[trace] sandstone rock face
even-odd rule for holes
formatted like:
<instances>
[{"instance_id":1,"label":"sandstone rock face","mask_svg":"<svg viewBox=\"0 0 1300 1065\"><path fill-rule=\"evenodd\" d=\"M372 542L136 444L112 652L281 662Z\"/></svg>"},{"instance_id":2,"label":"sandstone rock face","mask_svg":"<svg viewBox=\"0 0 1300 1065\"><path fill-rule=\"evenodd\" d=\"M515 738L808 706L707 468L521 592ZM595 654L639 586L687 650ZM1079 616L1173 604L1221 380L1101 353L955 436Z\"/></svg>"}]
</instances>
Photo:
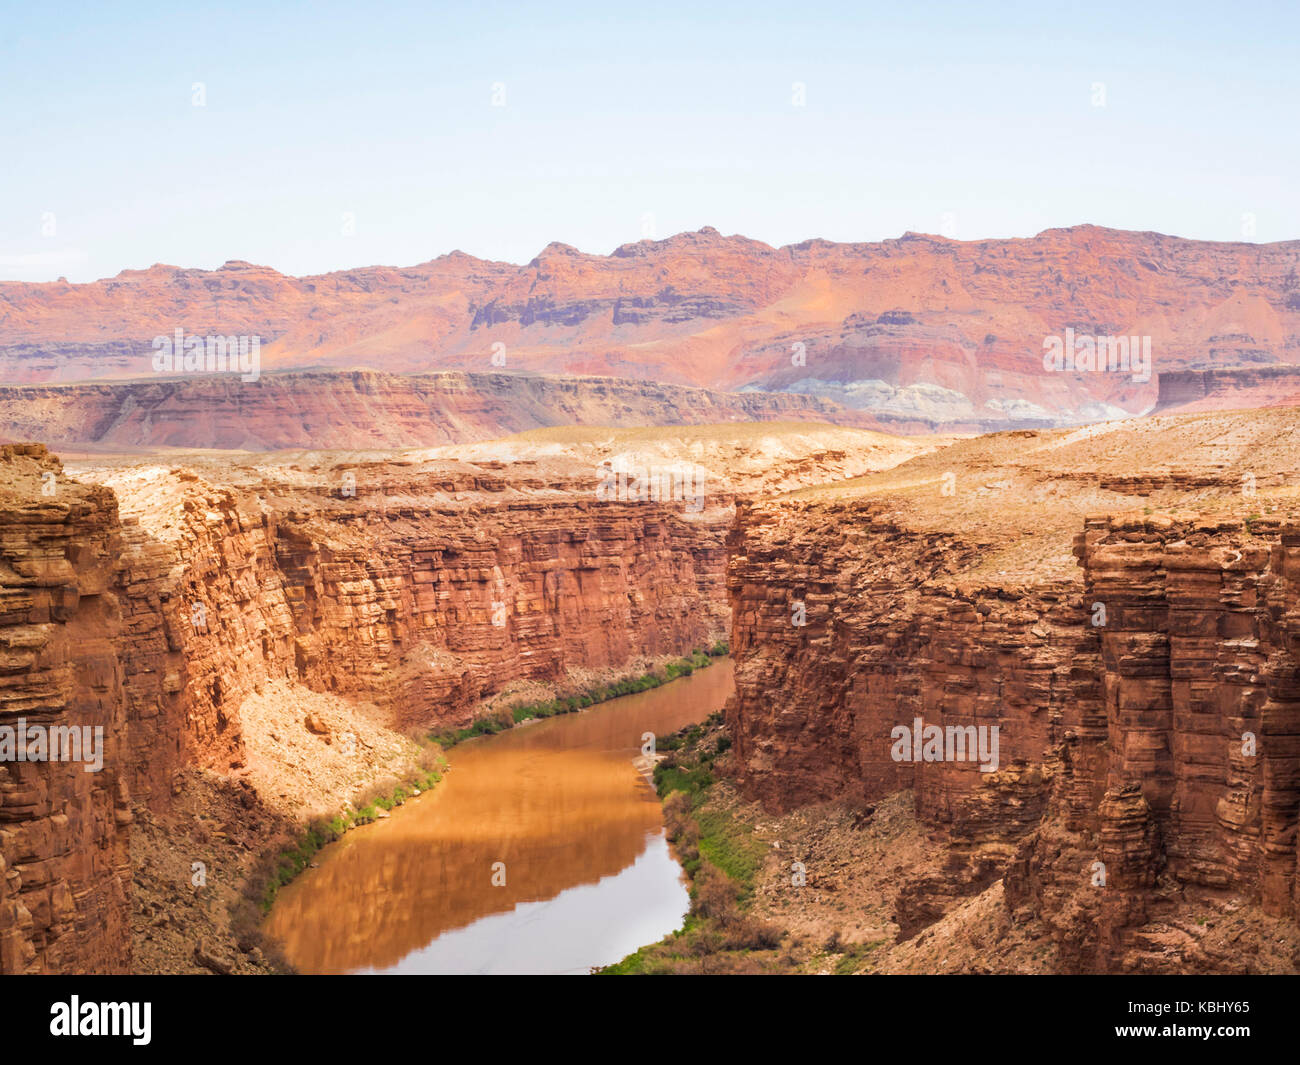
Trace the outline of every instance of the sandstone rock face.
<instances>
[{"instance_id":1,"label":"sandstone rock face","mask_svg":"<svg viewBox=\"0 0 1300 1065\"><path fill-rule=\"evenodd\" d=\"M412 373L448 370L611 376L733 391L791 391L833 400L905 430L985 430L1088 421L1151 409L1159 375L1242 369L1220 407L1281 402L1272 385L1248 372L1300 364L1300 244L1214 243L1079 225L1021 240L956 241L916 234L877 243L839 244L816 239L780 248L710 229L627 245L604 257L553 243L525 266L486 262L457 252L409 269L370 268L299 279L238 261L211 272L159 265L86 285L0 283L0 378L10 384L42 384L108 378L154 378L152 339L181 328L191 335L260 336L264 371L315 368ZM1154 377L1140 382L1125 373L1055 373L1043 369L1043 341L1068 329L1089 336L1150 336Z\"/></svg>"},{"instance_id":2,"label":"sandstone rock face","mask_svg":"<svg viewBox=\"0 0 1300 1065\"><path fill-rule=\"evenodd\" d=\"M279 374L248 383L228 375L108 384L0 387L0 439L40 439L52 446L132 450L165 447L248 450L413 447L486 440L537 427L580 423L594 425L671 425L781 419L830 421L869 429L877 425L873 417L812 396L756 393L737 394L611 378L545 378L503 374L454 372L406 376L370 372Z\"/></svg>"},{"instance_id":3,"label":"sandstone rock face","mask_svg":"<svg viewBox=\"0 0 1300 1065\"><path fill-rule=\"evenodd\" d=\"M80 760L16 760L13 751L0 765L0 973L68 971L125 972L129 959L127 826L131 820L125 771L128 704L123 663L124 613L115 574L120 546L115 502L109 490L68 481L57 461L38 445L0 447L0 729L44 729L46 755L52 729L77 729L102 730L102 769L88 773L92 761L84 748ZM26 756L41 756L40 749L28 746Z\"/></svg>"},{"instance_id":4,"label":"sandstone rock face","mask_svg":"<svg viewBox=\"0 0 1300 1065\"><path fill-rule=\"evenodd\" d=\"M196 483L186 494L193 503L178 526L177 557L186 561L178 592L188 614L173 621L184 633L189 713L202 763L237 769L241 752L233 710L263 677L284 676L309 687L377 702L397 727L465 724L477 701L515 679L558 679L567 666L616 666L634 657L687 651L723 630L721 524L691 523L654 505L566 499L480 504L489 485L472 479L440 485L446 496L470 495L477 505L429 500L428 486L395 478L360 484L355 498L317 499L310 510Z\"/></svg>"},{"instance_id":5,"label":"sandstone rock face","mask_svg":"<svg viewBox=\"0 0 1300 1065\"><path fill-rule=\"evenodd\" d=\"M1014 919L1042 921L1056 941L1066 971L1249 971L1252 959L1212 945L1184 912L1189 898L1209 899L1229 913L1248 905L1295 925L1300 807L1300 668L1296 665L1300 521L1294 506L1294 469L1254 466L1276 489L1244 516L1232 436L1224 424L1203 467L1188 447L1181 473L1120 473L1099 448L1095 465L1070 491L1088 498L1198 499L1180 511L1081 516L1074 542L1078 572L1005 563L1020 549L969 516L944 528L905 497L914 463L897 468L883 490L740 506L727 542L737 691L727 710L744 790L776 810L845 796L871 802L901 788L914 789L917 812L949 849L945 875L905 882L895 918L907 937L1001 877ZM918 720L944 728L999 727L999 767L985 774L973 760L899 761L892 730ZM1034 458L1024 449L1001 468L969 461L961 477L1019 477L1017 507L1037 516L1042 555L1049 556L1067 479L1029 487ZM1247 444L1245 461L1272 461ZM1142 451L1127 437L1131 469ZM1061 454L1050 440L1041 453Z\"/></svg>"},{"instance_id":6,"label":"sandstone rock face","mask_svg":"<svg viewBox=\"0 0 1300 1065\"><path fill-rule=\"evenodd\" d=\"M41 445L0 448L0 724L102 726L103 770L88 774L79 763L0 761L0 972L117 972L131 965L126 833L133 800L166 810L177 770L193 765L238 776L248 758L239 706L256 693L296 686L376 704L388 727L421 730L468 723L478 701L513 680L562 678L569 667L619 666L634 658L688 652L725 632L722 540L731 500L723 493L698 513L686 513L685 503L597 500L587 480L508 476L501 464L349 462L346 469L288 466L273 480L245 470L216 484L182 467L131 466L110 486L72 481Z\"/></svg>"},{"instance_id":7,"label":"sandstone rock face","mask_svg":"<svg viewBox=\"0 0 1300 1065\"><path fill-rule=\"evenodd\" d=\"M1007 883L1010 904L1036 906L1053 917L1052 893L1076 922L1075 908L1095 913L1095 930L1059 929L1071 942L1070 962L1081 969L1156 969L1169 964L1167 942L1157 950L1147 946L1150 927L1177 914L1175 885L1222 891L1261 903L1265 912L1295 920L1300 761L1300 679L1296 660L1297 557L1300 529L1294 522L1128 521L1091 519L1077 542L1089 601L1107 604L1107 620L1100 633L1105 729L1083 729L1068 738L1071 786L1104 793L1101 802L1090 805L1064 796L1050 823L1026 843ZM1108 891L1081 890L1070 862L1092 847L1106 867Z\"/></svg>"},{"instance_id":8,"label":"sandstone rock face","mask_svg":"<svg viewBox=\"0 0 1300 1065\"><path fill-rule=\"evenodd\" d=\"M952 574L970 559L971 548L950 535L910 533L868 503L800 507L796 504L740 507L729 541L728 590L732 607L737 692L727 710L746 791L776 809L847 796L873 801L902 788L914 788L918 815L944 832L954 851L950 883L927 886L915 895L968 893L986 886L1044 814L1054 774L1044 756L1069 729L1100 715L1097 636L1085 627L1081 588L1061 581L1021 589L957 581ZM982 772L978 761L895 761L893 729L913 726L918 717L926 726L961 729L998 727L998 762L993 772ZM902 927L919 928L913 914L903 914ZM794 625L800 603L806 625ZM913 908L933 905L913 897Z\"/></svg>"}]
</instances>

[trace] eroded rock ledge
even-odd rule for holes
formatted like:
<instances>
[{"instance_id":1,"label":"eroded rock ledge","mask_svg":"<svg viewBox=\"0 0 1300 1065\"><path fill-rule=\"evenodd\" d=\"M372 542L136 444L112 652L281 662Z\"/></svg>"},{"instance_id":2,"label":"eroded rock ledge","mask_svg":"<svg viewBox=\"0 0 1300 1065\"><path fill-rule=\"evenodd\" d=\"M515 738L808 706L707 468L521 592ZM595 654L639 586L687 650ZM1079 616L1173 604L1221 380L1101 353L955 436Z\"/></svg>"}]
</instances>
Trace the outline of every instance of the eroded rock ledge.
<instances>
[{"instance_id":1,"label":"eroded rock ledge","mask_svg":"<svg viewBox=\"0 0 1300 1065\"><path fill-rule=\"evenodd\" d=\"M1084 518L1073 543L1080 570L1072 578L1021 570L994 581L979 569L982 557L1006 549L968 521L946 534L881 492L873 497L784 502L740 507L728 544L737 692L727 711L745 792L777 810L840 797L874 801L901 788L914 789L917 813L948 850L946 872L904 884L895 919L907 938L1001 879L1013 919L1045 922L1064 971L1251 971L1252 958L1210 948L1180 912L1190 894L1212 895L1229 910L1246 905L1295 922L1300 775L1300 523L1289 500L1266 516L1224 513L1118 514ZM1000 762L997 772L983 773L973 761L898 762L891 757L891 730L919 718L934 726L999 726ZM1230 499L1239 482L1220 471L1220 499ZM1042 535L1051 538L1054 519L1044 516Z\"/></svg>"}]
</instances>

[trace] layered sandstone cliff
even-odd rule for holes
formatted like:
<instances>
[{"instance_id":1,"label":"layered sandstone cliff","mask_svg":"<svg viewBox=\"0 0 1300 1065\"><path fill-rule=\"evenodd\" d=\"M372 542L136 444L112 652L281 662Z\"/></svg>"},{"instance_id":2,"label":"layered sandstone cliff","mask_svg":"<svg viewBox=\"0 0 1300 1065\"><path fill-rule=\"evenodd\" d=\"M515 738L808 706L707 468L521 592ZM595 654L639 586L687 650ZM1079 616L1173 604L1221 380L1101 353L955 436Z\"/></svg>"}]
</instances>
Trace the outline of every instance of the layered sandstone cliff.
<instances>
[{"instance_id":1,"label":"layered sandstone cliff","mask_svg":"<svg viewBox=\"0 0 1300 1065\"><path fill-rule=\"evenodd\" d=\"M772 420L829 421L872 429L877 423L870 416L815 397L752 392L743 394L611 378L549 378L498 373L450 372L404 376L360 371L279 374L248 382L229 374L115 383L0 387L0 440L41 439L51 446L75 450L147 452L163 448L248 450L424 447L485 440L539 427L573 425L681 425Z\"/></svg>"},{"instance_id":2,"label":"layered sandstone cliff","mask_svg":"<svg viewBox=\"0 0 1300 1065\"><path fill-rule=\"evenodd\" d=\"M1250 961L1209 945L1179 915L1186 892L1250 900L1272 915L1296 920L1297 826L1300 820L1300 661L1296 656L1300 595L1296 581L1300 527L1294 513L1237 521L1183 514L1174 518L1091 519L1076 541L1088 598L1107 605L1106 625L1098 627L1103 716L1067 733L1058 756L1063 777L1049 819L1023 845L1007 879L1008 902L1045 916L1068 947L1062 960L1075 969L1177 970L1185 963L1214 971L1249 969ZM1079 883L1078 858L1090 855L1105 864L1105 890Z\"/></svg>"},{"instance_id":3,"label":"layered sandstone cliff","mask_svg":"<svg viewBox=\"0 0 1300 1065\"><path fill-rule=\"evenodd\" d=\"M0 973L59 971L123 972L129 960L127 827L130 821L127 724L128 704L122 643L126 626L115 564L121 545L115 500L110 490L70 482L42 446L0 447L0 730L28 739L21 761L11 746L0 766ZM68 760L49 760L51 736L56 729L90 730L86 748L67 747Z\"/></svg>"},{"instance_id":4,"label":"layered sandstone cliff","mask_svg":"<svg viewBox=\"0 0 1300 1065\"><path fill-rule=\"evenodd\" d=\"M902 788L914 790L917 813L948 849L944 874L908 880L898 895L895 921L908 937L1000 880L1015 919L1044 922L1064 971L1247 969L1263 963L1212 939L1213 921L1187 917L1194 903L1229 913L1248 906L1296 925L1297 787L1296 542L1297 418L1288 410L1266 419L1241 415L1108 427L1090 436L1060 432L974 440L854 485L740 509L728 542L737 694L727 710L745 791L776 809L845 796L873 801ZM900 761L894 731L917 721L943 729L998 729L999 758L989 773L974 758Z\"/></svg>"}]
</instances>

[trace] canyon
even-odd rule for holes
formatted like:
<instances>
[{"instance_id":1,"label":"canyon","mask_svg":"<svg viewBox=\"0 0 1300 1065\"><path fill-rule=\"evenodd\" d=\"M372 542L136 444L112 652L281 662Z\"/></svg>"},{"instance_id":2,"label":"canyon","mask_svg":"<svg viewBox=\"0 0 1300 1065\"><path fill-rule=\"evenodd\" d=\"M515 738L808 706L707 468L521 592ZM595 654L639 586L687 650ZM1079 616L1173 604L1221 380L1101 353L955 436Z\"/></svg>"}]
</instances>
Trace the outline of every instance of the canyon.
<instances>
[{"instance_id":1,"label":"canyon","mask_svg":"<svg viewBox=\"0 0 1300 1065\"><path fill-rule=\"evenodd\" d=\"M210 271L157 265L89 284L0 282L0 424L27 424L36 416L113 443L270 449L303 444L301 433L322 434L334 418L360 410L379 415L377 426L317 446L359 446L362 434L384 446L428 446L453 439L444 429L412 430L412 419L446 415L454 429L490 420L489 438L537 425L573 423L556 405L602 420L640 410L637 424L660 424L664 405L694 408L704 397L665 395L678 387L729 394L707 402L761 414L781 394L801 396L814 418L901 432L973 432L1091 422L1165 408L1218 409L1294 403L1300 354L1300 243L1215 243L1084 225L1011 240L959 241L913 233L874 244L810 240L778 248L710 228L622 246L603 256L553 242L526 265L484 261L458 251L410 268L371 267L297 279L239 260ZM194 335L260 336L263 378L254 382L159 379L152 369L153 339L178 327ZM1071 329L1086 335L1150 337L1155 377L1044 372L1043 341ZM582 386L500 381L512 375L603 379L591 401L537 392ZM679 414L673 421L724 420Z\"/></svg>"},{"instance_id":2,"label":"canyon","mask_svg":"<svg viewBox=\"0 0 1300 1065\"><path fill-rule=\"evenodd\" d=\"M802 422L636 429L538 429L501 440L384 454L369 451L90 456L64 465L40 444L3 447L5 721L104 725L108 741L103 772L63 763L6 763L0 787L0 967L6 972L131 970L156 953L131 899L146 893L129 855L133 831L156 842L157 827L215 785L234 807L208 819L232 836L238 820L282 830L349 800L411 759L419 730L470 723L498 694L653 661L730 635L737 689L726 710L737 789L773 814L909 795L933 859L898 874L891 902L898 951L917 951L930 932L959 943L996 919L1065 972L1292 971L1296 966L1297 654L1300 478L1294 409L1180 416L970 438L906 438ZM942 727L999 727L999 767L985 774L971 761L895 761L893 731L918 719ZM704 500L600 498L604 473L699 464ZM1027 955L1011 953L974 971L1025 971Z\"/></svg>"},{"instance_id":3,"label":"canyon","mask_svg":"<svg viewBox=\"0 0 1300 1065\"><path fill-rule=\"evenodd\" d=\"M1300 969L1300 596L1300 244L1215 244L1081 226L1022 240L959 242L914 234L872 245L807 241L779 249L707 229L591 256L554 243L524 267L453 254L410 269L371 268L303 279L237 261L212 272L157 266L88 285L0 285L0 725L103 729L104 767L30 760L0 762L0 973L275 970L237 912L261 859L304 828L429 769L429 736L660 668L680 655L729 641L736 675L716 753L755 826L800 825L811 881L874 893L848 934L877 945L873 971L1062 972L1293 972ZM261 376L151 374L149 338L174 329L263 337ZM1154 375L1045 372L1043 338L1069 333L1151 337ZM916 724L999 738L996 767L967 759L897 760L895 737ZM824 931L836 907L814 920L768 885L757 896L780 920Z\"/></svg>"},{"instance_id":4,"label":"canyon","mask_svg":"<svg viewBox=\"0 0 1300 1065\"><path fill-rule=\"evenodd\" d=\"M1058 972L1294 971L1300 961L1297 903L1300 508L1296 409L1195 414L971 437L905 437L803 421L636 428L539 428L501 439L417 449L88 454L64 463L40 444L0 448L4 667L0 721L104 726L104 771L58 762L5 763L0 783L0 972L262 971L207 906L197 948L173 885L188 876L187 854L212 852L233 892L259 848L409 768L430 728L465 726L513 695L575 690L587 678L632 673L729 635L737 687L724 712L737 793L777 817L846 804L883 809L908 794L925 860L896 868L887 892L893 943L879 965L917 965L929 943L1003 942L1002 954L967 957L965 971L1028 971L1047 943ZM968 761L896 761L894 731L917 720L943 728L999 728L997 770Z\"/></svg>"},{"instance_id":5,"label":"canyon","mask_svg":"<svg viewBox=\"0 0 1300 1065\"><path fill-rule=\"evenodd\" d=\"M468 723L492 695L650 665L715 641L726 633L723 542L738 491L766 483L794 486L862 474L938 446L836 427L783 423L678 430L657 441L638 431L583 431L506 439L465 458L429 450L390 454L322 452L192 454L183 464L153 457L101 456L65 466L41 444L0 447L4 671L0 722L104 726L108 741L102 773L71 763L28 761L0 765L0 972L127 972L151 954L179 910L178 886L190 892L188 855L217 838L239 836L246 850L267 844L249 824L279 832L347 803L414 757L410 736ZM705 461L691 499L601 496L605 470L688 464ZM154 839L169 816L205 823L201 839L166 839L132 872L132 838ZM170 887L157 894L158 866L170 860Z\"/></svg>"}]
</instances>

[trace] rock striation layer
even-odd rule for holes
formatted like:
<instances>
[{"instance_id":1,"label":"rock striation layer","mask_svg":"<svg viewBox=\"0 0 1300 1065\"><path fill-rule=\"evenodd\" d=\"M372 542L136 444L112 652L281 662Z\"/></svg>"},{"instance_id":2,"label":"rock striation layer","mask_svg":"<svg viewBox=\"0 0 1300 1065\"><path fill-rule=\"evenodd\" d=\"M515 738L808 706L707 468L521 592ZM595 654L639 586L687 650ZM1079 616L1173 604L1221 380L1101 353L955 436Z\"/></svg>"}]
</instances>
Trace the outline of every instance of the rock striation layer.
<instances>
[{"instance_id":1,"label":"rock striation layer","mask_svg":"<svg viewBox=\"0 0 1300 1065\"><path fill-rule=\"evenodd\" d=\"M121 546L115 499L108 489L67 481L58 462L40 445L0 447L0 729L29 740L20 760L11 746L0 766L0 973L63 971L123 972L129 963L129 873L126 828L131 819L126 761L128 703L124 654L125 622L116 562ZM95 745L97 729L103 768L93 772L89 749L68 748L69 760L47 758L54 731L72 729Z\"/></svg>"},{"instance_id":2,"label":"rock striation layer","mask_svg":"<svg viewBox=\"0 0 1300 1065\"><path fill-rule=\"evenodd\" d=\"M15 386L107 379L156 380L152 340L180 329L191 336L260 337L262 372L317 369L421 374L446 370L624 378L737 392L793 392L831 400L908 431L978 431L1092 421L1151 409L1164 375L1213 370L1217 381L1205 409L1286 403L1267 372L1300 366L1300 243L1216 243L1082 225L1025 239L961 241L913 233L871 244L810 240L780 248L707 228L596 255L553 242L525 265L488 262L458 252L406 269L372 267L298 279L241 261L210 272L160 265L83 285L0 283L0 380ZM1043 366L1044 340L1069 331L1080 337L1149 337L1152 376L1115 372L1048 372ZM1162 393L1162 400L1198 391L1186 379Z\"/></svg>"},{"instance_id":3,"label":"rock striation layer","mask_svg":"<svg viewBox=\"0 0 1300 1065\"><path fill-rule=\"evenodd\" d=\"M588 480L519 476L500 464L364 462L235 470L215 462L203 475L183 467L131 466L92 485L72 480L42 445L8 445L0 457L0 725L101 727L104 735L103 769L52 761L0 761L0 972L121 972L132 963L127 835L133 802L166 811L177 772L194 766L237 778L246 770L247 746L240 709L251 697L303 689L373 703L386 728L414 731L468 723L479 701L515 680L558 680L571 668L618 666L637 658L684 653L725 631L722 537L730 512L725 494L695 514L682 502L596 500Z\"/></svg>"},{"instance_id":4,"label":"rock striation layer","mask_svg":"<svg viewBox=\"0 0 1300 1065\"><path fill-rule=\"evenodd\" d=\"M1085 454L1067 433L1029 435L1012 451L995 439L957 446L848 488L739 507L727 543L737 692L727 709L743 790L776 811L844 797L871 804L900 788L914 791L917 814L947 849L944 874L904 880L895 917L905 938L936 921L963 900L1002 880L1010 920L1040 923L1055 943L1061 971L1253 971L1251 951L1214 941L1197 906L1220 916L1248 909L1256 926L1278 918L1295 941L1300 817L1300 555L1300 511L1295 501L1294 411L1273 451L1268 424L1247 435L1244 416L1166 423L1167 449L1182 456L1182 469L1158 472L1148 465L1142 428L1115 427L1109 446ZM919 720L948 736L998 728L999 756L993 772L949 749L918 761L900 759L896 731ZM1065 573L1050 548L1069 544L1077 567ZM1193 444L1214 427L1211 461ZM957 486L947 498L938 472L945 463ZM1109 501L1114 510L1079 511Z\"/></svg>"},{"instance_id":5,"label":"rock striation layer","mask_svg":"<svg viewBox=\"0 0 1300 1065\"><path fill-rule=\"evenodd\" d=\"M1095 518L1077 539L1088 599L1107 604L1107 624L1099 628L1103 719L1070 731L1060 752L1064 784L1042 829L1025 840L1006 883L1009 903L1045 915L1069 948L1063 959L1077 970L1174 971L1179 954L1208 969L1240 968L1250 960L1209 956L1178 923L1179 894L1196 889L1256 901L1268 915L1297 919L1297 828L1300 821L1300 666L1297 622L1300 618L1300 523L1285 521L1124 520ZM1090 853L1106 867L1105 890L1080 886L1076 862Z\"/></svg>"},{"instance_id":6,"label":"rock striation layer","mask_svg":"<svg viewBox=\"0 0 1300 1065\"><path fill-rule=\"evenodd\" d=\"M55 447L104 451L147 452L162 448L268 451L291 448L331 449L424 447L491 439L533 428L577 424L623 426L686 425L726 421L815 420L871 428L877 424L871 416L816 397L752 392L740 394L614 378L549 378L508 374L451 372L405 376L360 371L276 374L248 383L230 375L130 382L0 387L0 439L40 439Z\"/></svg>"}]
</instances>

